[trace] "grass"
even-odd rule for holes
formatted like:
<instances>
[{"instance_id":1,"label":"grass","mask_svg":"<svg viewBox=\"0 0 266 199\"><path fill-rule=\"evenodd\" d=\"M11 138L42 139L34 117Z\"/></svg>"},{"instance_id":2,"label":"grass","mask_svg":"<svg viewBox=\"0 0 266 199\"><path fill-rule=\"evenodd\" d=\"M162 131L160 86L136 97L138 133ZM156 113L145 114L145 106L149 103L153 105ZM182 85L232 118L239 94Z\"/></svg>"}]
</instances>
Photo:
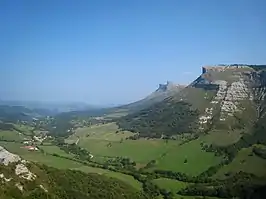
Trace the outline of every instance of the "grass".
<instances>
[{"instance_id":1,"label":"grass","mask_svg":"<svg viewBox=\"0 0 266 199\"><path fill-rule=\"evenodd\" d=\"M242 131L240 130L229 131L221 130L214 130L210 132L205 136L204 136L202 140L210 144L213 144L217 146L227 146L235 143L240 139L242 135Z\"/></svg>"},{"instance_id":2,"label":"grass","mask_svg":"<svg viewBox=\"0 0 266 199\"><path fill-rule=\"evenodd\" d=\"M5 142L0 141L0 146L2 146L6 148L9 152L16 154L29 161L37 162L43 164L60 169L76 169L84 172L91 173L96 173L104 175L115 178L130 184L132 186L139 190L142 188L141 183L136 180L131 176L124 174L107 170L104 169L85 166L82 164L73 160L66 159L50 155L46 155L38 151L28 151L27 149L21 148L23 145L19 143ZM64 153L64 152L60 150L57 146L42 146L42 148L46 148L44 150L51 152L54 150L55 153ZM67 156L68 154L65 153Z\"/></svg>"},{"instance_id":3,"label":"grass","mask_svg":"<svg viewBox=\"0 0 266 199\"><path fill-rule=\"evenodd\" d=\"M42 145L44 146L40 146L38 147L44 150L44 152L51 154L55 154L66 157L73 157L73 155L69 154L62 150L58 147L54 145Z\"/></svg>"},{"instance_id":4,"label":"grass","mask_svg":"<svg viewBox=\"0 0 266 199\"><path fill-rule=\"evenodd\" d=\"M165 154L165 156L160 159L155 167L157 169L174 171L181 172L185 173L189 175L197 175L206 170L211 166L218 164L221 160L221 157L215 157L214 153L202 151L201 148L200 144L201 140L197 139L189 142L180 146L173 147L172 149ZM187 163L184 163L185 160L187 160Z\"/></svg>"},{"instance_id":5,"label":"grass","mask_svg":"<svg viewBox=\"0 0 266 199\"><path fill-rule=\"evenodd\" d=\"M109 123L102 125L94 125L91 127L82 128L77 130L75 134L70 136L65 142L71 143L75 142L79 138L81 139L78 143L79 146L86 149L92 153L96 159L103 161L103 157L127 157L133 160L140 165L146 164L150 161L158 158L164 153L165 153L172 147L179 144L179 142L171 140L167 143L163 140L155 140L151 139L149 140L145 139L133 140L126 140L125 138L134 134L126 131L118 132L117 134L118 128L115 123Z\"/></svg>"},{"instance_id":6,"label":"grass","mask_svg":"<svg viewBox=\"0 0 266 199\"><path fill-rule=\"evenodd\" d=\"M9 152L16 154L20 156L24 159L31 161L37 162L61 169L65 169L79 167L83 166L83 165L77 162L70 160L57 157L50 155L46 155L42 153L39 151L28 151L27 149L23 148L23 144L18 143L6 142L0 142L0 146L2 146L6 148Z\"/></svg>"},{"instance_id":7,"label":"grass","mask_svg":"<svg viewBox=\"0 0 266 199\"><path fill-rule=\"evenodd\" d=\"M118 118L124 116L128 114L128 109L119 109L111 113L104 116L106 118Z\"/></svg>"},{"instance_id":8,"label":"grass","mask_svg":"<svg viewBox=\"0 0 266 199\"><path fill-rule=\"evenodd\" d=\"M117 125L113 123L109 123L104 125L93 125L95 126L80 129L73 135L68 138L68 142L75 141L79 136L80 140L78 144L79 146L88 150L94 155L96 162L99 158L99 161L103 162L105 157L127 157L136 162L138 167L142 167L150 161L155 159L157 162L154 169L169 170L183 172L192 175L197 175L206 170L211 166L218 164L222 158L216 156L212 153L208 153L201 150L200 144L201 140L195 140L180 146L179 145L180 141L172 140L166 141L157 139L121 140L120 134L116 133L117 129ZM188 163L183 163L187 159Z\"/></svg>"},{"instance_id":9,"label":"grass","mask_svg":"<svg viewBox=\"0 0 266 199\"><path fill-rule=\"evenodd\" d=\"M138 163L143 164L144 164L150 161L158 158L170 148L173 146L178 144L178 142L176 141L170 141L166 143L162 140L147 140L143 139L137 140L124 140L122 143L118 142L111 142L103 140L93 140L87 139L89 140L80 140L79 145L84 148L85 148L89 151L95 156L109 156L114 157L118 156L123 157L127 157L133 160Z\"/></svg>"},{"instance_id":10,"label":"grass","mask_svg":"<svg viewBox=\"0 0 266 199\"><path fill-rule=\"evenodd\" d=\"M33 130L33 127L27 125L19 124L14 124L15 127L23 132L24 136L25 135L31 136L32 134L31 130Z\"/></svg>"},{"instance_id":11,"label":"grass","mask_svg":"<svg viewBox=\"0 0 266 199\"><path fill-rule=\"evenodd\" d=\"M252 153L252 147L248 148L245 148L238 152L238 153L234 160L228 165L227 165L220 169L214 177L214 178L218 178L221 179L226 178L225 174L230 172L231 173L236 173L241 171L254 174L261 177L266 177L266 160L259 157Z\"/></svg>"},{"instance_id":12,"label":"grass","mask_svg":"<svg viewBox=\"0 0 266 199\"><path fill-rule=\"evenodd\" d=\"M183 182L171 179L165 178L159 178L154 180L153 179L153 183L154 183L159 186L159 187L168 190L166 191L171 191L171 192L175 193L180 190L187 187L188 183Z\"/></svg>"},{"instance_id":13,"label":"grass","mask_svg":"<svg viewBox=\"0 0 266 199\"><path fill-rule=\"evenodd\" d=\"M133 178L133 177L122 173L116 172L111 171L99 168L90 167L86 166L81 166L83 167L76 168L74 169L79 170L88 173L96 173L110 177L118 179L125 182L129 184L135 188L139 190L143 189L141 183Z\"/></svg>"},{"instance_id":14,"label":"grass","mask_svg":"<svg viewBox=\"0 0 266 199\"><path fill-rule=\"evenodd\" d=\"M76 130L75 134L71 135L67 140L72 141L72 142L77 140L79 138L93 140L91 139L102 140L115 141L119 141L128 137L134 135L134 134L128 131L119 131L118 126L114 123L107 123L109 124L94 125L90 127L86 127L80 128Z\"/></svg>"},{"instance_id":15,"label":"grass","mask_svg":"<svg viewBox=\"0 0 266 199\"><path fill-rule=\"evenodd\" d=\"M2 131L1 129L0 133L0 137L3 139L7 140L22 141L25 136L17 131L14 130L10 131L11 130Z\"/></svg>"}]
</instances>

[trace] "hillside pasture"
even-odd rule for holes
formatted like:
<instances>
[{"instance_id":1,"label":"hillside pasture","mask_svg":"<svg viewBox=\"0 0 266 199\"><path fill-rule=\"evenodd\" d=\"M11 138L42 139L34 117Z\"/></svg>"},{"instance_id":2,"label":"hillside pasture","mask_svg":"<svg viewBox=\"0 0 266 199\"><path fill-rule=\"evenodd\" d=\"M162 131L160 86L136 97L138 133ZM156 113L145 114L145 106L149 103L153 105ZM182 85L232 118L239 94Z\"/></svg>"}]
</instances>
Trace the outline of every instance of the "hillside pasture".
<instances>
[{"instance_id":1,"label":"hillside pasture","mask_svg":"<svg viewBox=\"0 0 266 199\"><path fill-rule=\"evenodd\" d=\"M154 179L152 182L157 185L161 188L171 192L176 193L176 192L182 190L180 189L186 188L189 184L187 183L175 180L166 178L157 178L159 179Z\"/></svg>"},{"instance_id":2,"label":"hillside pasture","mask_svg":"<svg viewBox=\"0 0 266 199\"><path fill-rule=\"evenodd\" d=\"M222 179L226 178L226 175L231 174L229 173L233 174L242 171L244 172L253 174L260 177L266 177L266 159L263 159L259 157L252 152L252 147L248 147L250 148L245 148L238 152L237 156L235 158L230 164L223 167L212 177Z\"/></svg>"},{"instance_id":3,"label":"hillside pasture","mask_svg":"<svg viewBox=\"0 0 266 199\"><path fill-rule=\"evenodd\" d=\"M179 143L176 141L170 141L167 143L163 140L148 140L144 139L136 140L125 140L122 142L112 142L104 140L96 140L90 139L84 140L80 139L79 146L85 148L89 151L95 156L119 157L127 157L133 160L138 163L143 164L147 163L152 160L155 160L165 153L171 148Z\"/></svg>"},{"instance_id":4,"label":"hillside pasture","mask_svg":"<svg viewBox=\"0 0 266 199\"><path fill-rule=\"evenodd\" d=\"M105 115L104 117L108 119L109 118L118 118L124 116L128 114L128 109L119 109L117 110L116 110L112 112Z\"/></svg>"},{"instance_id":5,"label":"hillside pasture","mask_svg":"<svg viewBox=\"0 0 266 199\"><path fill-rule=\"evenodd\" d=\"M17 141L21 141L25 138L26 138L23 134L17 131L13 130L0 130L0 139L2 140Z\"/></svg>"},{"instance_id":6,"label":"hillside pasture","mask_svg":"<svg viewBox=\"0 0 266 199\"><path fill-rule=\"evenodd\" d=\"M66 153L65 151L61 150L58 146L52 145L45 145L41 146L37 146L45 152L49 154L55 154L65 157L74 157L74 155Z\"/></svg>"},{"instance_id":7,"label":"hillside pasture","mask_svg":"<svg viewBox=\"0 0 266 199\"><path fill-rule=\"evenodd\" d=\"M30 161L36 162L42 164L43 164L60 169L73 169L82 171L88 173L96 173L104 175L115 178L130 184L134 187L140 190L141 188L141 183L140 183L131 176L124 174L107 170L105 169L97 168L86 166L80 163L73 160L66 159L58 157L48 154L44 154L39 151L29 151L23 148L22 149L23 145L19 143L6 142L0 141L0 146L2 146L8 150L10 152L18 155L24 159ZM47 148L46 145L45 147L41 147L43 148L47 151L51 152L54 150L55 154L60 152L62 156L69 155L61 151L60 150L60 149L55 146Z\"/></svg>"},{"instance_id":8,"label":"hillside pasture","mask_svg":"<svg viewBox=\"0 0 266 199\"><path fill-rule=\"evenodd\" d=\"M243 132L240 130L234 130L230 131L222 130L214 130L210 132L207 135L202 138L203 141L209 144L212 144L218 146L227 146L236 143L242 136Z\"/></svg>"},{"instance_id":9,"label":"hillside pasture","mask_svg":"<svg viewBox=\"0 0 266 199\"><path fill-rule=\"evenodd\" d=\"M25 136L31 136L32 134L33 127L29 126L30 125L18 124L14 124L15 128L19 130L17 131L21 131Z\"/></svg>"},{"instance_id":10,"label":"hillside pasture","mask_svg":"<svg viewBox=\"0 0 266 199\"><path fill-rule=\"evenodd\" d=\"M135 188L139 190L143 189L141 183L133 178L132 176L121 173L111 171L104 169L92 167L87 166L83 166L81 167L75 168L75 170L79 170L84 172L87 173L95 173L118 179L125 182L129 184Z\"/></svg>"},{"instance_id":11,"label":"hillside pasture","mask_svg":"<svg viewBox=\"0 0 266 199\"><path fill-rule=\"evenodd\" d=\"M216 165L221 161L222 157L218 157L213 154L215 153L210 152L206 152L202 150L200 145L201 141L200 139L197 139L184 144L180 146L176 145L178 146L171 148L163 157L159 159L154 169L167 170L186 173L186 174L191 175L197 175L206 170L210 167Z\"/></svg>"},{"instance_id":12,"label":"hillside pasture","mask_svg":"<svg viewBox=\"0 0 266 199\"><path fill-rule=\"evenodd\" d=\"M130 136L135 135L131 132L127 131L120 131L115 123L109 123L105 124L95 125L88 127L78 128L74 134L70 136L67 140L68 142L75 141L79 138L86 139L84 140L88 139L93 140L91 139L99 140L118 141L122 140L120 139L125 139Z\"/></svg>"}]
</instances>

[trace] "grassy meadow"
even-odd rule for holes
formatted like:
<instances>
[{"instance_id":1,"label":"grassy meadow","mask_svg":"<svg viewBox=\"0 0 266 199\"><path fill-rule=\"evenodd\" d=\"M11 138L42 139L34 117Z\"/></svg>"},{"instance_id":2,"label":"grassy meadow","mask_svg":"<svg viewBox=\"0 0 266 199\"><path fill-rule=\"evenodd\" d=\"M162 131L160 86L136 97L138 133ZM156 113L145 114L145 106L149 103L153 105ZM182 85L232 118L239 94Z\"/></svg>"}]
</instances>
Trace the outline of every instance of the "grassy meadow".
<instances>
[{"instance_id":1,"label":"grassy meadow","mask_svg":"<svg viewBox=\"0 0 266 199\"><path fill-rule=\"evenodd\" d=\"M252 153L252 147L248 147L250 148L245 148L238 152L237 156L235 158L230 164L223 167L217 172L215 176L212 177L216 178L220 178L221 179L226 178L226 174L229 173L236 173L242 171L248 173L254 174L254 175L262 177L266 177L266 159L263 159Z\"/></svg>"},{"instance_id":2,"label":"grassy meadow","mask_svg":"<svg viewBox=\"0 0 266 199\"><path fill-rule=\"evenodd\" d=\"M203 151L200 146L201 140L197 139L184 144L183 145L174 147L170 150L162 157L158 160L157 159L158 162L155 168L157 169L177 171L185 173L189 175L197 175L206 170L211 166L213 166L219 163L222 159L221 157L218 157L213 154L215 153L207 152Z\"/></svg>"},{"instance_id":3,"label":"grassy meadow","mask_svg":"<svg viewBox=\"0 0 266 199\"><path fill-rule=\"evenodd\" d=\"M124 174L107 170L105 169L97 168L86 166L80 163L73 160L66 159L54 156L48 154L44 154L39 151L29 151L23 148L22 149L23 145L19 143L7 142L0 141L0 146L4 146L7 150L20 156L24 159L30 161L37 162L43 164L60 169L73 169L78 170L89 173L97 173L103 175L105 175L109 177L116 178L129 184L138 189L141 189L141 183L140 183L131 176ZM58 154L62 156L69 157L70 155L61 150L56 146L43 146L39 147L41 148L48 153L54 153Z\"/></svg>"},{"instance_id":4,"label":"grassy meadow","mask_svg":"<svg viewBox=\"0 0 266 199\"><path fill-rule=\"evenodd\" d=\"M67 140L67 142L74 142L79 139L78 145L81 147L86 149L92 153L96 161L104 161L104 157L128 157L137 163L138 167L144 166L152 160L156 160L156 164L153 169L168 170L183 172L190 175L197 175L206 170L211 166L218 164L222 158L214 156L214 153L208 153L201 150L200 144L203 140L194 140L180 146L181 140L173 140L149 139L127 140L126 137L133 134L129 132L121 132L113 122L108 124L100 125L95 125L91 127L87 127L78 129L75 134L71 135Z\"/></svg>"},{"instance_id":5,"label":"grassy meadow","mask_svg":"<svg viewBox=\"0 0 266 199\"><path fill-rule=\"evenodd\" d=\"M157 178L159 179L154 179L153 182L154 183L159 186L159 187L175 193L180 190L187 187L188 185L188 183L183 182L171 179L165 178Z\"/></svg>"}]
</instances>

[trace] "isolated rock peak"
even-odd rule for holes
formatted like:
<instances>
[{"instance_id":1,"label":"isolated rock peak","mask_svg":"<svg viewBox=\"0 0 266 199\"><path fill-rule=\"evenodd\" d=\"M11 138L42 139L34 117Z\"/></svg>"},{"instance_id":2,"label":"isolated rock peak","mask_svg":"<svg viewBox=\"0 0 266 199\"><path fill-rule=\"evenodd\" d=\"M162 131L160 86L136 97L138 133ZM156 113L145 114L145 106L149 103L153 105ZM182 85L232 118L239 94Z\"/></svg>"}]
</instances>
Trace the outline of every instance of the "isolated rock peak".
<instances>
[{"instance_id":1,"label":"isolated rock peak","mask_svg":"<svg viewBox=\"0 0 266 199\"><path fill-rule=\"evenodd\" d=\"M175 84L171 81L167 81L166 84L159 84L159 86L157 90L155 91L165 91L178 88L184 88L185 86L186 85L176 84Z\"/></svg>"}]
</instances>

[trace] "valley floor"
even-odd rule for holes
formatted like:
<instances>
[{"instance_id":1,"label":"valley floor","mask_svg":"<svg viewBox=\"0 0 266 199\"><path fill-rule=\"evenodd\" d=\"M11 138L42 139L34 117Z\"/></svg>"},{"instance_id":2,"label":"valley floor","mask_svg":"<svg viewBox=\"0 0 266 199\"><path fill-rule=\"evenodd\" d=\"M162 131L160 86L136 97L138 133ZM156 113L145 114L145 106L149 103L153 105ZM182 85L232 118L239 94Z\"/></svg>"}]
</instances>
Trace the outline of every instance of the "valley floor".
<instances>
[{"instance_id":1,"label":"valley floor","mask_svg":"<svg viewBox=\"0 0 266 199\"><path fill-rule=\"evenodd\" d=\"M76 154L67 152L50 141L38 145L38 151L29 151L23 143L23 138L27 138L30 130L24 127L22 134L14 131L10 132L4 131L0 133L3 139L0 142L0 146L4 147L11 152L19 155L24 159L37 162L61 169L68 169L79 170L88 173L96 173L121 180L129 184L138 190L142 190L143 186L143 182L135 178L130 174L123 171L116 170L112 171L104 166L109 163L121 164L121 158L127 158L135 163L136 168L148 173L142 177L149 177L149 172L153 172L158 170L184 173L189 176L198 176L205 172L211 167L217 167L225 158L217 155L213 152L207 152L201 148L204 143L213 143L213 137L218 136L217 132L193 139L189 140L185 137L174 140L152 139L142 139L134 140L128 139L134 133L119 130L115 123L110 123L102 125L94 125L90 127L79 128L76 132L65 140L67 144L75 143L80 147L85 149L93 155L92 162L92 166L86 162L79 160ZM226 179L228 173L237 173L240 171L266 177L266 160L253 154L252 153L252 147L241 150L230 164L223 166L211 177L214 179ZM156 185L161 189L175 193L194 183L180 181L161 176L151 180L152 184ZM182 196L175 194L175 199L182 198L184 199L195 198L191 196ZM230 142L225 137L223 143ZM254 166L255 164L260 166Z\"/></svg>"}]
</instances>

